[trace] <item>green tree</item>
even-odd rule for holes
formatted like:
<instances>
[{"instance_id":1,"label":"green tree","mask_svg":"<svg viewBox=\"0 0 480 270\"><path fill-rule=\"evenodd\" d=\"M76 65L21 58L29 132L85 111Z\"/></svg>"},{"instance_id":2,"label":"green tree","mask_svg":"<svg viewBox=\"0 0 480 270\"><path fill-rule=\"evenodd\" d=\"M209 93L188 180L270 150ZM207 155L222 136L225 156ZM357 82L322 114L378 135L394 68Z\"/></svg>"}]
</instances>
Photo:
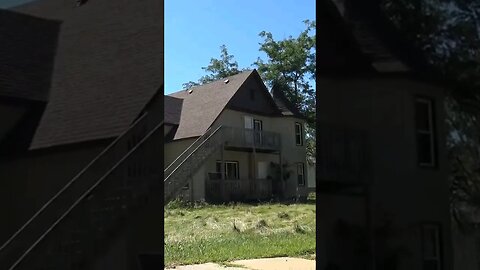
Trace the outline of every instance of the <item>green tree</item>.
<instances>
[{"instance_id":1,"label":"green tree","mask_svg":"<svg viewBox=\"0 0 480 270\"><path fill-rule=\"evenodd\" d=\"M307 154L313 158L315 155L315 121L316 117L315 96L315 90L311 84L315 77L316 62L315 35L315 21L305 20L306 29L295 38L291 36L282 40L275 40L273 36L270 32L263 31L258 35L264 39L260 46L259 50L265 53L268 59L264 60L259 57L254 64L267 85L271 87L275 86L280 88L292 104L296 105L298 110L307 117L306 134Z\"/></svg>"},{"instance_id":2,"label":"green tree","mask_svg":"<svg viewBox=\"0 0 480 270\"><path fill-rule=\"evenodd\" d=\"M239 70L237 61L234 61L234 56L229 54L226 45L220 46L221 52L219 59L211 58L210 63L208 66L202 68L204 71L210 73L204 76L203 76L196 82L190 81L183 84L183 89L188 89L192 87L204 84L224 78L230 76L240 73L243 70Z\"/></svg>"}]
</instances>

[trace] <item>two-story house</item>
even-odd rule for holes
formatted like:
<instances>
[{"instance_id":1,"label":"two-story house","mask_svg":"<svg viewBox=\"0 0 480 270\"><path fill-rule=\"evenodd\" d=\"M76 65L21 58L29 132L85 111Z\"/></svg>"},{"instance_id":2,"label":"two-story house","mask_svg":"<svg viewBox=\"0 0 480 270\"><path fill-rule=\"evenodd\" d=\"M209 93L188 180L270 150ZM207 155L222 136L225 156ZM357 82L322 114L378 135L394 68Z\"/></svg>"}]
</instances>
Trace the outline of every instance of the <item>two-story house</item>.
<instances>
[{"instance_id":1,"label":"two-story house","mask_svg":"<svg viewBox=\"0 0 480 270\"><path fill-rule=\"evenodd\" d=\"M173 93L165 97L165 120L166 124L165 135L165 201L180 196L190 200L224 201L239 200L263 200L275 197L284 198L305 198L307 194L307 180L305 134L305 120L285 97L282 93L274 88L270 93L257 72L257 70L245 72L197 87Z\"/></svg>"},{"instance_id":2,"label":"two-story house","mask_svg":"<svg viewBox=\"0 0 480 270\"><path fill-rule=\"evenodd\" d=\"M317 121L317 200L319 251L317 257L322 269L444 269L453 269L450 223L448 169L445 144L444 106L445 87L430 69L422 54L409 45L381 12L378 1L326 1L318 1L317 25L323 31L318 31L317 96L318 100Z\"/></svg>"}]
</instances>

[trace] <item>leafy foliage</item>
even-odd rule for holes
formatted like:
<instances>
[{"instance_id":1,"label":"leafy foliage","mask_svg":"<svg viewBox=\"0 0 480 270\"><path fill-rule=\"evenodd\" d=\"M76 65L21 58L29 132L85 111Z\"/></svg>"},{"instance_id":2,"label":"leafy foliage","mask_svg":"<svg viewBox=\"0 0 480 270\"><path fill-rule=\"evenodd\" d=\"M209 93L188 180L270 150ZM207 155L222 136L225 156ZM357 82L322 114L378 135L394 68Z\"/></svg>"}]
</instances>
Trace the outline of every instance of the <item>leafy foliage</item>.
<instances>
[{"instance_id":1,"label":"leafy foliage","mask_svg":"<svg viewBox=\"0 0 480 270\"><path fill-rule=\"evenodd\" d=\"M220 46L221 52L219 59L211 58L210 63L207 67L202 67L202 69L210 74L203 76L196 82L190 81L182 85L184 89L188 89L192 87L205 84L214 81L237 74L244 70L238 70L238 65L237 61L234 61L234 56L229 54L226 45Z\"/></svg>"}]
</instances>

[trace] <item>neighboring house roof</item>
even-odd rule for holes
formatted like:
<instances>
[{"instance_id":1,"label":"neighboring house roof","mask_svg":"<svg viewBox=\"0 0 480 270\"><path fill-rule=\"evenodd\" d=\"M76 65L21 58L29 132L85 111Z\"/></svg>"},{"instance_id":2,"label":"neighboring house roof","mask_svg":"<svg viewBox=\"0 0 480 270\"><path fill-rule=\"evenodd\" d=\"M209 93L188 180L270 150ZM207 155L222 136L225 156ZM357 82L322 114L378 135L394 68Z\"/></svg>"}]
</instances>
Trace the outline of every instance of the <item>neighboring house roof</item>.
<instances>
[{"instance_id":1,"label":"neighboring house roof","mask_svg":"<svg viewBox=\"0 0 480 270\"><path fill-rule=\"evenodd\" d=\"M58 35L60 27L60 22L55 20L44 19L18 13L7 10L0 9L0 97L3 97L36 101L47 101L53 67Z\"/></svg>"},{"instance_id":2,"label":"neighboring house roof","mask_svg":"<svg viewBox=\"0 0 480 270\"><path fill-rule=\"evenodd\" d=\"M276 105L284 116L293 116L298 118L305 119L305 118L294 105L287 98L284 93L279 87L273 86L271 92L273 98L276 104Z\"/></svg>"},{"instance_id":3,"label":"neighboring house roof","mask_svg":"<svg viewBox=\"0 0 480 270\"><path fill-rule=\"evenodd\" d=\"M50 91L49 102L34 137L30 148L34 149L115 137L125 130L135 120L163 83L163 20L159 16L163 11L162 2L155 0L129 0L119 1L101 0L89 1L78 7L75 0L39 0L14 8L15 11L47 19L62 21Z\"/></svg>"},{"instance_id":4,"label":"neighboring house roof","mask_svg":"<svg viewBox=\"0 0 480 270\"><path fill-rule=\"evenodd\" d=\"M165 96L164 99L164 121L166 124L177 125L180 123L180 115L181 117L182 109L183 99L173 97L169 96Z\"/></svg>"},{"instance_id":5,"label":"neighboring house roof","mask_svg":"<svg viewBox=\"0 0 480 270\"><path fill-rule=\"evenodd\" d=\"M257 71L246 71L227 78L199 86L191 88L190 90L182 90L169 95L172 97L183 99L183 103L181 116L179 126L175 135L174 140L201 136L208 129L223 110L234 95L238 91L242 85L251 74ZM228 78L228 83L224 82Z\"/></svg>"}]
</instances>

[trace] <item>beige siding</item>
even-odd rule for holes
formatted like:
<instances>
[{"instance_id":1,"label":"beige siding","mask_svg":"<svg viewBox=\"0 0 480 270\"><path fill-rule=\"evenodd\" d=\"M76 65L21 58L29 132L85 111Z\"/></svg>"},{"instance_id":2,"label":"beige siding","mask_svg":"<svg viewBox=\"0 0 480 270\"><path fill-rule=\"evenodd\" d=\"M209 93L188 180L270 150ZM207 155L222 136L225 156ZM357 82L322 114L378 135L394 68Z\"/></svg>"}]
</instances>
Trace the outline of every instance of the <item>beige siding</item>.
<instances>
[{"instance_id":1,"label":"beige siding","mask_svg":"<svg viewBox=\"0 0 480 270\"><path fill-rule=\"evenodd\" d=\"M287 196L295 196L298 194L304 195L307 191L307 185L298 188L296 174L296 166L295 164L300 162L305 164L305 171L306 179L308 179L306 163L306 150L305 145L301 146L297 146L295 142L295 121L304 124L303 120L291 117L271 117L225 109L212 126L226 125L227 126L242 128L244 127L244 116L250 116L263 122L263 130L266 131L275 132L280 134L282 147L281 148L282 162L289 164L287 170L291 171L290 177L287 182L286 191ZM278 163L278 159L274 162Z\"/></svg>"},{"instance_id":2,"label":"beige siding","mask_svg":"<svg viewBox=\"0 0 480 270\"><path fill-rule=\"evenodd\" d=\"M414 251L414 257L405 260L401 269L420 269L419 260L420 237L418 223L423 222L441 222L443 226L443 240L446 244L450 239L449 227L447 166L444 137L438 136L445 134L443 105L443 91L424 83L403 79L385 79L370 80L329 80L325 79L317 80L318 97L320 110L318 114L319 122L335 123L354 128L366 128L370 134L373 168L373 179L372 194L374 218L378 225L385 213L392 213L394 225L402 229L403 237L409 240L397 241ZM438 169L427 169L418 167L416 161L416 143L414 123L414 99L416 95L428 96L434 99L437 131L437 152L440 159ZM324 215L335 215L335 209L330 205L325 205L326 209ZM451 258L447 255L445 269L450 269ZM445 245L446 254L450 254L449 245Z\"/></svg>"},{"instance_id":3,"label":"beige siding","mask_svg":"<svg viewBox=\"0 0 480 270\"><path fill-rule=\"evenodd\" d=\"M296 163L300 162L305 164L306 184L308 181L308 171L306 161L306 153L305 146L296 146L294 133L295 121L304 124L303 120L298 119L291 117L271 117L246 113L234 110L226 109L219 116L212 126L215 128L221 125L240 128L244 128L244 116L248 115L263 122L263 131L277 132L281 135L282 145L281 152L283 163L288 163L290 166L286 169L291 172L290 177L287 182L287 196L306 195L307 184L303 187L298 187L296 173ZM256 176L257 166L253 164L253 160L266 162L270 164L271 162L278 163L280 158L278 154L253 153L234 151L224 151L224 159L229 160L238 161L240 178L245 180L254 178ZM205 193L205 180L209 173L216 171L215 164L217 160L221 160L221 154L219 149L212 157L207 160L201 168L196 172L190 185L194 190L186 190L182 192L182 196L189 197L193 192L193 199L204 199ZM165 164L168 165L192 143L196 139L189 139L171 142L165 145ZM269 165L267 175L272 174L270 166Z\"/></svg>"},{"instance_id":4,"label":"beige siding","mask_svg":"<svg viewBox=\"0 0 480 270\"><path fill-rule=\"evenodd\" d=\"M174 141L169 143L165 144L164 155L164 166L165 168L169 165L186 149L197 139L195 138L193 139L187 139Z\"/></svg>"}]
</instances>

